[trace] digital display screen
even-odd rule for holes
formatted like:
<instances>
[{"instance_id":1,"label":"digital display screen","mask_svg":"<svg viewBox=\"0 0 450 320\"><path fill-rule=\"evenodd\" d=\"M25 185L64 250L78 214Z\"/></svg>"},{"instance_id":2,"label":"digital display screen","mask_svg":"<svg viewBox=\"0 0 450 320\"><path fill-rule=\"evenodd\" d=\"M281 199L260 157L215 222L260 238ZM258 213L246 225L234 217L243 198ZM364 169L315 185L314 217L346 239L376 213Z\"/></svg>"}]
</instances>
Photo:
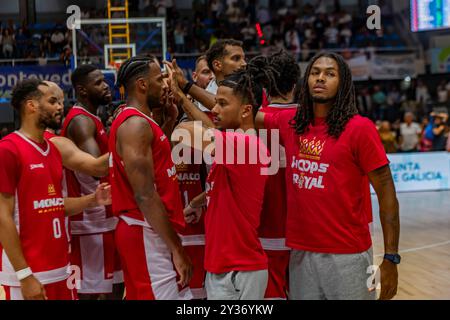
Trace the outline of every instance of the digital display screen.
<instances>
[{"instance_id":1,"label":"digital display screen","mask_svg":"<svg viewBox=\"0 0 450 320\"><path fill-rule=\"evenodd\" d=\"M427 31L441 29L450 28L450 0L410 0L411 6L411 29L413 32L422 31Z\"/></svg>"}]
</instances>

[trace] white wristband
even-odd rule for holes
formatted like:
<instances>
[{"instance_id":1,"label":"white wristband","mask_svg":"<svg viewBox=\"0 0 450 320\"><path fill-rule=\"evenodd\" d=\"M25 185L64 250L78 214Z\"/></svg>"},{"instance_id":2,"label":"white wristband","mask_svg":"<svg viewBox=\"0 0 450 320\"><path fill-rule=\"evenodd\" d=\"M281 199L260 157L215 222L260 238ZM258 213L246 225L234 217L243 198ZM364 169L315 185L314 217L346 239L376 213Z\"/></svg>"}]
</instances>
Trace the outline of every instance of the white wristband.
<instances>
[{"instance_id":1,"label":"white wristband","mask_svg":"<svg viewBox=\"0 0 450 320\"><path fill-rule=\"evenodd\" d=\"M17 277L19 281L20 281L32 275L33 274L31 269L29 267L24 269L23 269L16 272Z\"/></svg>"}]
</instances>

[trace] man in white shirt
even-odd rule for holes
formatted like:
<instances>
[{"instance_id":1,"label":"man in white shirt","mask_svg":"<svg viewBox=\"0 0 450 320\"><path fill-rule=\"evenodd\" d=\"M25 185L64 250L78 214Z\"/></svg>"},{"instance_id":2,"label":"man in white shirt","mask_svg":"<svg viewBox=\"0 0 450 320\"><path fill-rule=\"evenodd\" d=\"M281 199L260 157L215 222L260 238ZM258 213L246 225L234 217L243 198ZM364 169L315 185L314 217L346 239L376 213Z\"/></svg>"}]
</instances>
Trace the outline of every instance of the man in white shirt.
<instances>
[{"instance_id":1,"label":"man in white shirt","mask_svg":"<svg viewBox=\"0 0 450 320\"><path fill-rule=\"evenodd\" d=\"M406 112L404 116L404 123L401 123L400 128L400 148L402 152L412 152L416 151L419 143L419 137L421 132L421 128L419 124L415 122L413 122L414 116L412 112Z\"/></svg>"}]
</instances>

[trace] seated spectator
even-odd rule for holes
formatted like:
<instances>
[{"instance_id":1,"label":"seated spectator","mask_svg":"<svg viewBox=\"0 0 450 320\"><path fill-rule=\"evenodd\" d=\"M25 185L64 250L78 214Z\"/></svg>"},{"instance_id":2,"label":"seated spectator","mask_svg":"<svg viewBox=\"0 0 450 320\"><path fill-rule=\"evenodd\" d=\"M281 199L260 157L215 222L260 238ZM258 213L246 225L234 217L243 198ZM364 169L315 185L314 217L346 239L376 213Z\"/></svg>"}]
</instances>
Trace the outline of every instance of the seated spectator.
<instances>
[{"instance_id":1,"label":"seated spectator","mask_svg":"<svg viewBox=\"0 0 450 320\"><path fill-rule=\"evenodd\" d=\"M413 122L414 116L412 112L406 112L404 116L404 122L400 126L400 138L399 136L400 150L403 152L413 152L418 150L419 145L419 141L422 130L419 124L415 122Z\"/></svg>"},{"instance_id":2,"label":"seated spectator","mask_svg":"<svg viewBox=\"0 0 450 320\"><path fill-rule=\"evenodd\" d=\"M378 130L379 132L380 137L386 153L393 153L397 152L398 147L395 134L391 131L391 127L389 122L387 121L382 121Z\"/></svg>"},{"instance_id":3,"label":"seated spectator","mask_svg":"<svg viewBox=\"0 0 450 320\"><path fill-rule=\"evenodd\" d=\"M61 52L62 49L64 45L65 39L64 35L61 30L57 29L56 29L51 36L50 40L52 44L53 48L53 52L57 53Z\"/></svg>"}]
</instances>

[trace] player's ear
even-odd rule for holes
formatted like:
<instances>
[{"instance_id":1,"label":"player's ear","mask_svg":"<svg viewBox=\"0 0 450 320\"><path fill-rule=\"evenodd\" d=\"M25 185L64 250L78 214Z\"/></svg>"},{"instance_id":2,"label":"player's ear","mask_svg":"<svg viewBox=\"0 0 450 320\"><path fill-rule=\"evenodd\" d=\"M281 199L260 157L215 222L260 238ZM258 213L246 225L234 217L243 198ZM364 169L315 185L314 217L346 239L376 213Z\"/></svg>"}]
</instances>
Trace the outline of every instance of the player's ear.
<instances>
[{"instance_id":1,"label":"player's ear","mask_svg":"<svg viewBox=\"0 0 450 320\"><path fill-rule=\"evenodd\" d=\"M81 85L77 85L76 87L76 91L80 94L78 95L85 97L83 96L87 96L87 91L86 87L85 87Z\"/></svg>"},{"instance_id":2,"label":"player's ear","mask_svg":"<svg viewBox=\"0 0 450 320\"><path fill-rule=\"evenodd\" d=\"M241 117L244 118L252 117L253 115L253 109L252 105L248 104L242 106L242 112Z\"/></svg>"},{"instance_id":3,"label":"player's ear","mask_svg":"<svg viewBox=\"0 0 450 320\"><path fill-rule=\"evenodd\" d=\"M214 72L215 71L220 71L218 72L222 71L222 65L221 61L217 60L214 60L212 63Z\"/></svg>"},{"instance_id":4,"label":"player's ear","mask_svg":"<svg viewBox=\"0 0 450 320\"><path fill-rule=\"evenodd\" d=\"M24 102L24 110L28 110L30 112L36 112L38 111L39 103L37 100L33 99L29 99Z\"/></svg>"},{"instance_id":5,"label":"player's ear","mask_svg":"<svg viewBox=\"0 0 450 320\"><path fill-rule=\"evenodd\" d=\"M147 89L147 83L144 78L137 78L135 83L137 88L144 91Z\"/></svg>"}]
</instances>

